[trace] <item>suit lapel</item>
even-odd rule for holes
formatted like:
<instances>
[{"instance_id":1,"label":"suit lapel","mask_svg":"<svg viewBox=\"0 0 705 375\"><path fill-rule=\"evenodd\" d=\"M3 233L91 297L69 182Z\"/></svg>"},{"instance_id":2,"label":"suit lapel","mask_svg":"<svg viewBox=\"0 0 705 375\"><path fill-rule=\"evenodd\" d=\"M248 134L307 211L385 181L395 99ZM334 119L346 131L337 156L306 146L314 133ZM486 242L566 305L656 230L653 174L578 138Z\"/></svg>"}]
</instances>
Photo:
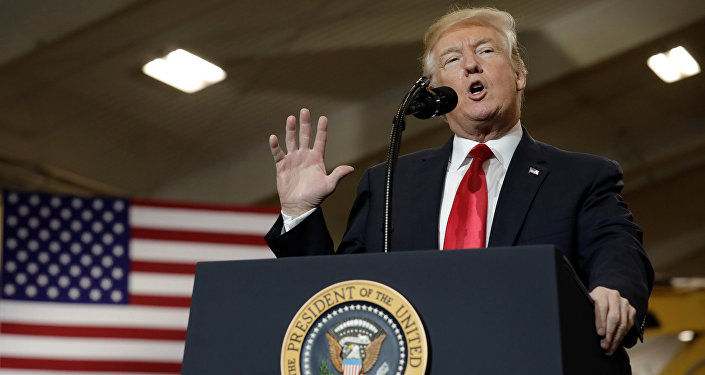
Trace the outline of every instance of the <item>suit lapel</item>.
<instances>
[{"instance_id":1,"label":"suit lapel","mask_svg":"<svg viewBox=\"0 0 705 375\"><path fill-rule=\"evenodd\" d=\"M523 127L523 134L522 138L516 149L511 161L502 186L496 208L488 246L511 246L515 244L516 239L535 196L544 180L549 173L549 169L545 165L545 160L537 143L531 137Z\"/></svg>"},{"instance_id":2,"label":"suit lapel","mask_svg":"<svg viewBox=\"0 0 705 375\"><path fill-rule=\"evenodd\" d=\"M411 203L419 215L414 215L421 221L413 224L413 238L417 239L423 248L432 249L438 249L438 223L439 219L441 202L449 158L452 150L453 138L452 138L442 146L432 151L428 156L421 159L417 165L417 169L413 175L417 176L412 183L418 185L414 190Z\"/></svg>"}]
</instances>

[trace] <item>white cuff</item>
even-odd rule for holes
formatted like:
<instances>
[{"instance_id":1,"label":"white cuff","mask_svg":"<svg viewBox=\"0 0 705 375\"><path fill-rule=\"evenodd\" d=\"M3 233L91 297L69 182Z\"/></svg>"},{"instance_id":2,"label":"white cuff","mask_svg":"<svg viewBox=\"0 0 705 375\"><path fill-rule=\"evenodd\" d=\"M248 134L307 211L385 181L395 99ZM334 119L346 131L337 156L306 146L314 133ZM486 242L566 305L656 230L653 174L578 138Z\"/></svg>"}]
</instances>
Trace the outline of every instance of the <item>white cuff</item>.
<instances>
[{"instance_id":1,"label":"white cuff","mask_svg":"<svg viewBox=\"0 0 705 375\"><path fill-rule=\"evenodd\" d=\"M314 208L295 218L290 217L292 216L286 215L282 210L281 214L283 219L283 226L281 234L283 234L289 231L295 227L314 212L317 208Z\"/></svg>"}]
</instances>

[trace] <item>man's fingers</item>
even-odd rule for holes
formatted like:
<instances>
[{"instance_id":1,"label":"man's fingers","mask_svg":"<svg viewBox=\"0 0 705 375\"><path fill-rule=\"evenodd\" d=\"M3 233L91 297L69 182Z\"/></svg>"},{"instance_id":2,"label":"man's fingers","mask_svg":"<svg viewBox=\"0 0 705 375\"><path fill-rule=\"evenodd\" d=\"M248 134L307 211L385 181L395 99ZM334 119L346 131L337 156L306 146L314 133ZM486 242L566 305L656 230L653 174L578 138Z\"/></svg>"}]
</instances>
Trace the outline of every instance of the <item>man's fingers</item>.
<instances>
[{"instance_id":1,"label":"man's fingers","mask_svg":"<svg viewBox=\"0 0 705 375\"><path fill-rule=\"evenodd\" d=\"M325 116L321 116L318 121L317 130L316 136L314 142L313 150L320 153L325 158L325 150L327 139L327 119Z\"/></svg>"},{"instance_id":2,"label":"man's fingers","mask_svg":"<svg viewBox=\"0 0 705 375\"><path fill-rule=\"evenodd\" d=\"M591 293L591 295L595 303L595 323L598 335L601 336L605 336L606 332L607 307L607 303L603 295L596 296Z\"/></svg>"},{"instance_id":3,"label":"man's fingers","mask_svg":"<svg viewBox=\"0 0 705 375\"><path fill-rule=\"evenodd\" d=\"M628 307L627 318L628 316L628 321L627 326L629 331L633 325L634 327L636 316L636 310L625 298L625 303L626 303Z\"/></svg>"},{"instance_id":4,"label":"man's fingers","mask_svg":"<svg viewBox=\"0 0 705 375\"><path fill-rule=\"evenodd\" d=\"M606 355L612 355L616 349L620 346L623 339L634 324L636 313L636 309L631 305L627 299L622 297L618 291L602 287L597 287L590 292L591 297L595 303L595 322L598 335L603 336L600 341L600 345L605 351Z\"/></svg>"},{"instance_id":5,"label":"man's fingers","mask_svg":"<svg viewBox=\"0 0 705 375\"><path fill-rule=\"evenodd\" d=\"M623 325L620 325L616 331L615 332L614 336L609 344L609 346L606 350L605 354L610 355L612 355L621 343L621 342L627 331Z\"/></svg>"},{"instance_id":6,"label":"man's fingers","mask_svg":"<svg viewBox=\"0 0 705 375\"><path fill-rule=\"evenodd\" d=\"M612 345L614 339L618 329L621 322L621 311L620 304L621 306L620 296L616 293L608 293L608 307L606 323L606 333L604 338L605 344L603 345L603 349L609 349Z\"/></svg>"},{"instance_id":7,"label":"man's fingers","mask_svg":"<svg viewBox=\"0 0 705 375\"><path fill-rule=\"evenodd\" d=\"M285 140L287 151L289 153L297 149L296 142L296 117L292 115L287 118L286 125L286 131Z\"/></svg>"},{"instance_id":8,"label":"man's fingers","mask_svg":"<svg viewBox=\"0 0 705 375\"><path fill-rule=\"evenodd\" d=\"M277 163L283 159L284 159L285 155L280 146L279 147L278 138L274 135L270 135L269 140L269 144L272 155L274 159L275 163Z\"/></svg>"},{"instance_id":9,"label":"man's fingers","mask_svg":"<svg viewBox=\"0 0 705 375\"><path fill-rule=\"evenodd\" d=\"M626 299L621 298L619 302L620 314L621 319L613 338L612 339L611 345L607 353L608 355L612 355L621 343L624 337L632 326L634 322L635 309L632 307Z\"/></svg>"},{"instance_id":10,"label":"man's fingers","mask_svg":"<svg viewBox=\"0 0 705 375\"><path fill-rule=\"evenodd\" d=\"M299 134L299 149L308 149L310 146L311 122L310 117L310 111L303 107L300 111L299 121L300 125Z\"/></svg>"}]
</instances>

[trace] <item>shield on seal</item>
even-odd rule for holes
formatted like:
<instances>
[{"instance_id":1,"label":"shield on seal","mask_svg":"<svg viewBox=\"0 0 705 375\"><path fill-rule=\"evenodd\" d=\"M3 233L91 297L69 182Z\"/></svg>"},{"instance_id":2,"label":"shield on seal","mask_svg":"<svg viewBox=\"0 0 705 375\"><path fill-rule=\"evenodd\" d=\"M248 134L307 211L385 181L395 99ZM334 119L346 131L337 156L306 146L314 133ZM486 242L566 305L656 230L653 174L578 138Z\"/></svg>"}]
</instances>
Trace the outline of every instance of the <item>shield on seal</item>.
<instances>
[{"instance_id":1,"label":"shield on seal","mask_svg":"<svg viewBox=\"0 0 705 375\"><path fill-rule=\"evenodd\" d=\"M343 375L360 375L360 373L362 366L362 360L360 359L344 359L343 362Z\"/></svg>"}]
</instances>

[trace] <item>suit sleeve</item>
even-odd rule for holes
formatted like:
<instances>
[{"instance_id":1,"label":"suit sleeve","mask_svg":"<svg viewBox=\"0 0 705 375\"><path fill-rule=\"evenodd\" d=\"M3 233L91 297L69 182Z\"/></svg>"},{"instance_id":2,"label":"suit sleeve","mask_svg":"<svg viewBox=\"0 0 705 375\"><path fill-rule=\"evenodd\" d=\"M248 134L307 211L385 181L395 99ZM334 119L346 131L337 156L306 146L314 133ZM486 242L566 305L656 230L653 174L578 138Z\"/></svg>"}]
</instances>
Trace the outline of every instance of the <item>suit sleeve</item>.
<instances>
[{"instance_id":1,"label":"suit sleeve","mask_svg":"<svg viewBox=\"0 0 705 375\"><path fill-rule=\"evenodd\" d=\"M283 224L283 219L281 214L273 226L264 238L270 248L277 257L305 256L306 255L328 255L334 253L334 247L332 239L329 233L323 216L322 209L319 207L308 217L296 226L286 233L282 234Z\"/></svg>"},{"instance_id":2,"label":"suit sleeve","mask_svg":"<svg viewBox=\"0 0 705 375\"><path fill-rule=\"evenodd\" d=\"M310 255L330 255L335 253L332 239L326 225L322 209L319 207L308 217L289 231L282 234L283 220L281 214L265 237L266 242L277 257L303 256ZM369 169L363 176L359 184L356 198L349 217L346 232L337 253L360 253L366 251L366 244L367 222L370 203L369 174Z\"/></svg>"},{"instance_id":3,"label":"suit sleeve","mask_svg":"<svg viewBox=\"0 0 705 375\"><path fill-rule=\"evenodd\" d=\"M579 267L587 272L589 291L599 286L617 290L625 297L636 310L635 325L623 340L623 346L632 347L638 338L643 339L643 332L648 300L654 279L654 271L642 245L642 231L633 221L632 215L620 195L623 186L621 169L618 164L612 161L606 161L594 179L582 206L578 220Z\"/></svg>"}]
</instances>

